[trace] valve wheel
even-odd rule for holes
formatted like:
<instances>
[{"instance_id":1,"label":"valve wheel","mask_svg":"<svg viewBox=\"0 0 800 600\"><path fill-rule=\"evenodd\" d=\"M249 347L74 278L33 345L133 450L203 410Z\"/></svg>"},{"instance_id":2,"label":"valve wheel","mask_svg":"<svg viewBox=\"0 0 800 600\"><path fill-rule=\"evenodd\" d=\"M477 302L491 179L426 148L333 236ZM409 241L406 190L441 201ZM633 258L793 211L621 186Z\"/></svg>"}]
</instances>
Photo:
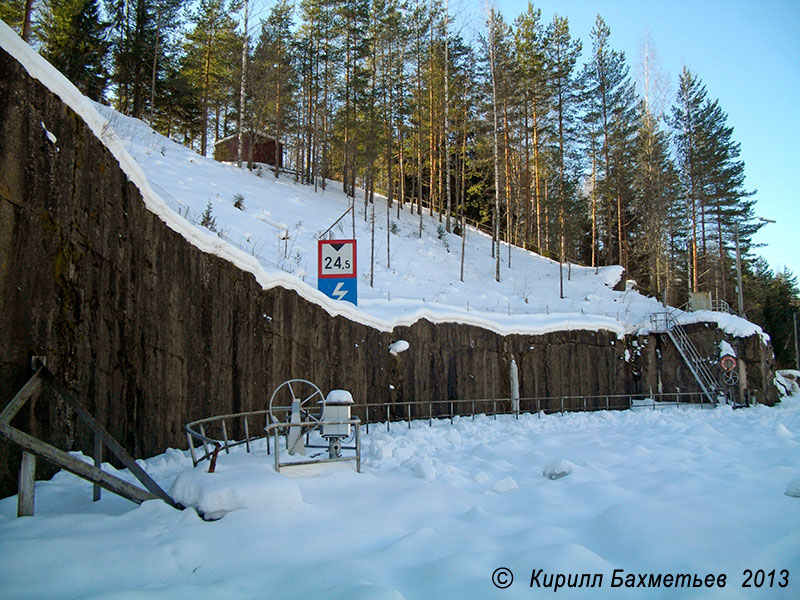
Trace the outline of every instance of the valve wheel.
<instances>
[{"instance_id":1,"label":"valve wheel","mask_svg":"<svg viewBox=\"0 0 800 600\"><path fill-rule=\"evenodd\" d=\"M321 390L313 383L304 379L289 379L277 386L270 399L269 406L269 415L271 424L288 421L291 414L293 402L299 402L303 421L311 420L317 422L321 420L321 409L316 402L325 399Z\"/></svg>"},{"instance_id":2,"label":"valve wheel","mask_svg":"<svg viewBox=\"0 0 800 600\"><path fill-rule=\"evenodd\" d=\"M726 385L731 386L735 386L739 380L737 371L734 369L730 370L723 371L723 380Z\"/></svg>"}]
</instances>

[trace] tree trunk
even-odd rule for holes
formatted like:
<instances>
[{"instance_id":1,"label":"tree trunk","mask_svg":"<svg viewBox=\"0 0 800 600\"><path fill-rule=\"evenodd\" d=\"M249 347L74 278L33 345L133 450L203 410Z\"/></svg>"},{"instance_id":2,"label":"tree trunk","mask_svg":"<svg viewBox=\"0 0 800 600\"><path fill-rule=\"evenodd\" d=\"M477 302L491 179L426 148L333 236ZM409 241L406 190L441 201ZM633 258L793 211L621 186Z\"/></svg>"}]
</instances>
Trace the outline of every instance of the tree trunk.
<instances>
[{"instance_id":1,"label":"tree trunk","mask_svg":"<svg viewBox=\"0 0 800 600\"><path fill-rule=\"evenodd\" d=\"M451 232L451 179L449 148L449 51L448 28L449 13L448 6L448 0L445 0L445 30L444 34L445 48L445 66L444 79L445 86L444 109L444 158L446 165L446 232Z\"/></svg>"},{"instance_id":2,"label":"tree trunk","mask_svg":"<svg viewBox=\"0 0 800 600\"><path fill-rule=\"evenodd\" d=\"M241 169L243 157L243 130L245 106L245 94L248 50L248 0L244 0L244 31L242 49L242 70L240 82L240 97L237 130L238 139L237 142L237 165Z\"/></svg>"},{"instance_id":3,"label":"tree trunk","mask_svg":"<svg viewBox=\"0 0 800 600\"><path fill-rule=\"evenodd\" d=\"M500 208L499 187L500 189L499 168L498 126L497 103L497 92L495 66L495 55L494 51L495 37L495 21L494 10L490 8L489 21L490 27L489 36L490 72L492 84L493 139L493 153L495 188L495 236L497 247L495 257L496 261L495 272L495 277L496 281L500 282L500 245L499 228Z\"/></svg>"}]
</instances>

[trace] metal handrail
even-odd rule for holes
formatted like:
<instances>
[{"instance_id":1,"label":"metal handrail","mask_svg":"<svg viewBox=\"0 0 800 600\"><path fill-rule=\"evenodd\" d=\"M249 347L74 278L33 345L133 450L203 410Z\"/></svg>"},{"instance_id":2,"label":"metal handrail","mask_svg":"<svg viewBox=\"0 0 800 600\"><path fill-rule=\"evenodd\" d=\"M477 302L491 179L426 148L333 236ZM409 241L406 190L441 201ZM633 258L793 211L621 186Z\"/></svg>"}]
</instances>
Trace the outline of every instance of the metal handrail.
<instances>
[{"instance_id":1,"label":"metal handrail","mask_svg":"<svg viewBox=\"0 0 800 600\"><path fill-rule=\"evenodd\" d=\"M392 422L404 422L411 428L411 422L415 420L426 420L431 424L434 419L450 418L451 424L455 417L470 417L474 420L476 415L483 414L495 418L499 415L514 415L517 419L520 414L548 414L570 412L586 412L602 410L623 410L631 408L634 400L648 399L656 401L662 406L670 405L703 404L704 393L700 392L689 392L678 391L658 393L582 395L534 397L524 397L519 399L520 410L514 412L511 398L462 399L444 400L417 400L353 404L351 411L364 411L363 421L367 435L370 424L385 423L388 431ZM491 404L491 410L475 410L477 406ZM433 411L434 405L438 408L444 406L450 410ZM462 410L463 405L468 405L470 410ZM420 414L420 407L429 409ZM397 414L404 414L398 419Z\"/></svg>"},{"instance_id":2,"label":"metal handrail","mask_svg":"<svg viewBox=\"0 0 800 600\"><path fill-rule=\"evenodd\" d=\"M356 416L348 421L307 421L298 423L284 422L265 424L265 436L250 436L249 418L262 416L267 420L270 410L261 410L221 415L197 420L184 426L194 467L205 459L211 461L222 448L228 454L231 448L245 444L249 453L251 443L264 437L267 443L267 452L270 452L269 435L272 431L275 438L275 468L279 471L281 467L322 462L337 462L343 460L355 460L360 473L360 426L365 425L365 433L369 433L370 424L386 423L388 432L392 423L405 422L410 429L412 421L427 420L430 426L436 420L449 418L452 424L455 417L474 417L481 414L495 418L499 415L513 415L516 419L522 414L547 414L571 412L586 412L602 410L621 410L643 407L634 405L634 400L653 400L652 408L695 404L705 409L704 392L687 391L629 394L576 395L562 396L526 397L519 399L519 410L513 411L511 398L458 399L446 400L415 400L388 402L371 402L352 405L351 411L364 411L364 420ZM344 424L354 425L356 446L344 449L356 449L356 456L283 463L279 461L278 443L281 430L299 426L310 430L322 425L340 425ZM224 421L241 417L245 436L242 440L229 440ZM206 435L205 424L221 422L223 437L221 441ZM199 458L193 440L201 441L203 453ZM492 411L475 409L490 404ZM424 414L420 414L419 407L428 407ZM403 418L397 418L398 413L405 413ZM443 407L450 410L432 410Z\"/></svg>"},{"instance_id":3,"label":"metal handrail","mask_svg":"<svg viewBox=\"0 0 800 600\"><path fill-rule=\"evenodd\" d=\"M246 450L249 454L251 443L264 437L269 455L269 434L274 431L275 439L275 470L279 471L282 466L355 460L357 464L357 471L360 472L360 429L361 421L358 417L341 421L304 421L299 423L281 422L264 425L265 436L251 436L248 417L260 416L267 417L270 413L269 409L239 413L233 413L204 418L188 423L184 427L194 468L205 459L214 465L220 448L228 454L231 448L242 445L246 445ZM355 456L287 462L280 462L278 446L279 431L294 427L311 430L324 425L352 425L355 431L355 447L343 446L343 449L356 450ZM241 417L245 436L242 440L229 440L227 433L226 420L236 419ZM220 423L223 440L218 440L207 435L204 426L211 423ZM194 440L199 440L204 452L198 457L197 449L194 444Z\"/></svg>"},{"instance_id":4,"label":"metal handrail","mask_svg":"<svg viewBox=\"0 0 800 600\"><path fill-rule=\"evenodd\" d=\"M729 304L725 300L717 299L712 301L712 311L729 313L730 314L734 314Z\"/></svg>"},{"instance_id":5,"label":"metal handrail","mask_svg":"<svg viewBox=\"0 0 800 600\"><path fill-rule=\"evenodd\" d=\"M660 312L651 314L651 329L657 333L667 333L678 349L710 403L716 403L716 395L718 394L719 386L712 373L702 358L688 335L671 312Z\"/></svg>"},{"instance_id":6,"label":"metal handrail","mask_svg":"<svg viewBox=\"0 0 800 600\"><path fill-rule=\"evenodd\" d=\"M228 454L231 448L244 444L250 453L250 442L258 439L262 436L250 437L248 417L258 416L262 415L266 417L269 413L268 409L239 413L225 414L192 421L184 426L187 439L194 466L203 460L210 459L212 453L208 447L217 445L217 452L221 446ZM245 436L244 440L230 441L227 436L227 428L224 424L226 420L234 419L242 417ZM217 440L206 435L205 430L205 424L221 422L223 429L223 437L222 444ZM198 440L203 444L204 454L198 459L196 453L196 449L193 442L193 438ZM194 429L199 427L199 431Z\"/></svg>"}]
</instances>

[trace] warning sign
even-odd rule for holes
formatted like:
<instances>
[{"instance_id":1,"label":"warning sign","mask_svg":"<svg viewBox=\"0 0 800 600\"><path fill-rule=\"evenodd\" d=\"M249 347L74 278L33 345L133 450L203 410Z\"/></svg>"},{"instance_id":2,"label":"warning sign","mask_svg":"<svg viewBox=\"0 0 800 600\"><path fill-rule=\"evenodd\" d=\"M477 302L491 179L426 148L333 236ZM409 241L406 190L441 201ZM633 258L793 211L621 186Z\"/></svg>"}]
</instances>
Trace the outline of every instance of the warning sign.
<instances>
[{"instance_id":1,"label":"warning sign","mask_svg":"<svg viewBox=\"0 0 800 600\"><path fill-rule=\"evenodd\" d=\"M356 268L356 240L352 239L350 240L320 240L318 244L318 278L355 278L357 273Z\"/></svg>"},{"instance_id":2,"label":"warning sign","mask_svg":"<svg viewBox=\"0 0 800 600\"><path fill-rule=\"evenodd\" d=\"M348 240L319 240L318 245L318 289L329 297L338 300L345 300L357 305L356 239Z\"/></svg>"}]
</instances>

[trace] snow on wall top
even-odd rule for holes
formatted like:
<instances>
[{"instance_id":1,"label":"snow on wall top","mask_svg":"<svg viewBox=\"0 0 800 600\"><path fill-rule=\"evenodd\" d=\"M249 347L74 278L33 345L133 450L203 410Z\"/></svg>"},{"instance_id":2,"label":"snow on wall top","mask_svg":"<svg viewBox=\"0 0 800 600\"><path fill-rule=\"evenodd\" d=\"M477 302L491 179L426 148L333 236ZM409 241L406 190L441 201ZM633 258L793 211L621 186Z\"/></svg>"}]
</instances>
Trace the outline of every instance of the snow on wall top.
<instances>
[{"instance_id":1,"label":"snow on wall top","mask_svg":"<svg viewBox=\"0 0 800 600\"><path fill-rule=\"evenodd\" d=\"M461 238L445 231L444 224L434 216L421 217L392 208L390 215L384 198L375 196L375 261L370 285L372 211L364 208L363 197L355 199L357 217L342 219L332 233L334 237L358 239L359 307L331 299L316 290L317 237L348 209L350 200L330 183L324 191L275 179L270 172L263 177L205 158L151 130L146 124L88 100L60 73L17 36L5 23L0 22L0 45L20 62L30 75L41 82L77 113L112 153L131 182L139 188L147 208L198 249L221 257L253 275L265 290L278 286L291 290L335 316L341 316L385 332L424 319L436 323L455 322L492 330L502 335L519 334L534 335L566 330L610 331L620 337L627 333L648 332L650 314L664 309L655 299L646 297L633 290L618 292L611 290L624 274L620 266L593 268L564 265L563 272L565 298L559 296L559 263L521 249L503 245L501 281L495 282L490 237L472 228L466 230L464 279L460 280ZM716 322L727 334L742 337L764 333L756 325L730 315L704 311L679 315L679 322ZM200 215L211 206L218 232L199 226Z\"/></svg>"}]
</instances>

